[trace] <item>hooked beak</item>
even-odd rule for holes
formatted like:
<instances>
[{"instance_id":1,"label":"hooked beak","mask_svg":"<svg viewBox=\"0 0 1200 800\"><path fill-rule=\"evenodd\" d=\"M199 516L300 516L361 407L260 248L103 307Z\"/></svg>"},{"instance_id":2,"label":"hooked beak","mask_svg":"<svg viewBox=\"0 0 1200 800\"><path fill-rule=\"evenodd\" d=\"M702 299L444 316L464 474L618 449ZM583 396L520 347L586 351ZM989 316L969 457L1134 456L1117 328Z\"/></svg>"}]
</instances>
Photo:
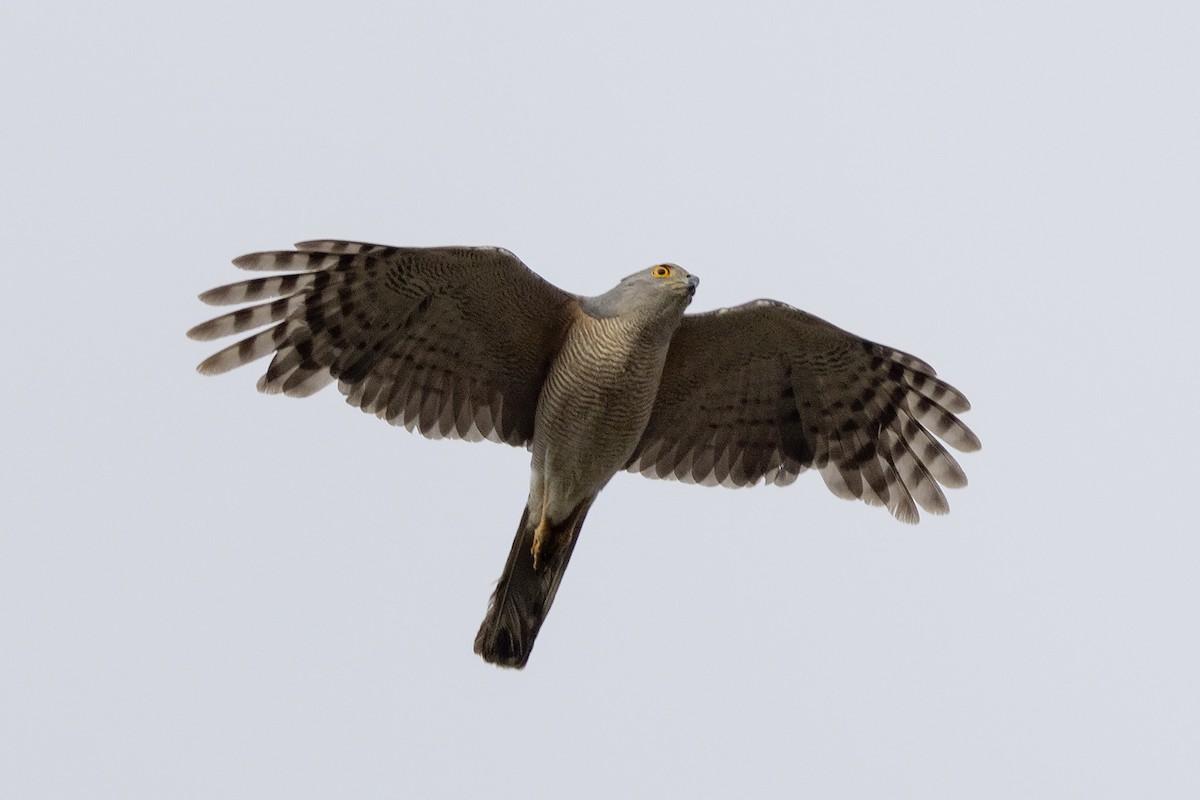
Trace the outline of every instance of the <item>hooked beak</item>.
<instances>
[{"instance_id":1,"label":"hooked beak","mask_svg":"<svg viewBox=\"0 0 1200 800\"><path fill-rule=\"evenodd\" d=\"M694 296L696 289L698 286L700 281L698 276L694 275L690 275L687 282L687 291L689 296Z\"/></svg>"}]
</instances>

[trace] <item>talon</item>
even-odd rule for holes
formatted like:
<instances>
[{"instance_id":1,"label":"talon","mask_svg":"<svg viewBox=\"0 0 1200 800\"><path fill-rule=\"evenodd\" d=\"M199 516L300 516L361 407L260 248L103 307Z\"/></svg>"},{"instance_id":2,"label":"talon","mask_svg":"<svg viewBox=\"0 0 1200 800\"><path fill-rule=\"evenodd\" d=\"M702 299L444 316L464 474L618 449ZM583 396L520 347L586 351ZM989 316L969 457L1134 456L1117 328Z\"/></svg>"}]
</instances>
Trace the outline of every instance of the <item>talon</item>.
<instances>
[{"instance_id":1,"label":"talon","mask_svg":"<svg viewBox=\"0 0 1200 800\"><path fill-rule=\"evenodd\" d=\"M535 572L538 570L540 553L544 545L549 534L549 528L544 516L535 530L531 552L533 559L533 568Z\"/></svg>"}]
</instances>

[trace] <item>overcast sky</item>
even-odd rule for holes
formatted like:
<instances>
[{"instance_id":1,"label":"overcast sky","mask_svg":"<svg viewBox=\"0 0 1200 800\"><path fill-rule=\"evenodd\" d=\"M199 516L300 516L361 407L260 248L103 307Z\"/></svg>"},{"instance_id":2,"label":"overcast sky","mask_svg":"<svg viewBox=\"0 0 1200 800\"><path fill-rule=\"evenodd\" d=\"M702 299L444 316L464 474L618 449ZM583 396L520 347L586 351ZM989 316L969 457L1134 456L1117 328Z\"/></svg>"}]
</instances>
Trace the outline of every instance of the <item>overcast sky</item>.
<instances>
[{"instance_id":1,"label":"overcast sky","mask_svg":"<svg viewBox=\"0 0 1200 800\"><path fill-rule=\"evenodd\" d=\"M1193 2L813 3L340 3L323 9L290 2L116 3L8 2L0 13L6 411L0 419L0 795L15 798L603 797L1186 798L1200 797L1200 546L1196 526L1197 279L1200 227L1200 6ZM526 671L486 666L470 649L526 499L528 453L491 444L427 441L347 407L334 388L305 401L255 393L256 368L203 379L193 366L215 349L183 335L210 314L195 294L239 277L229 258L323 236L410 245L502 244L559 287L596 295L633 270L668 259L702 277L694 311L772 296L929 361L975 404L966 417L985 447L960 459L972 484L950 494L952 514L904 527L882 510L836 499L812 473L785 489L711 490L619 474L598 500Z\"/></svg>"}]
</instances>

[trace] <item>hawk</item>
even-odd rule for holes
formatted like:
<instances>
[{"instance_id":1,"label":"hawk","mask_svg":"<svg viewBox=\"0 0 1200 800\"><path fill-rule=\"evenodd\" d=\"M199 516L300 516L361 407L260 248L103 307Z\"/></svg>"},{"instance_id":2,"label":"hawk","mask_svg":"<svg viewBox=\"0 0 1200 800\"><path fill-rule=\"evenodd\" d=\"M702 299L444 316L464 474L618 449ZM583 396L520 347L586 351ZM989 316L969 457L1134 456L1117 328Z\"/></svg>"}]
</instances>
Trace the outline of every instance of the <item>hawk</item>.
<instances>
[{"instance_id":1,"label":"hawk","mask_svg":"<svg viewBox=\"0 0 1200 800\"><path fill-rule=\"evenodd\" d=\"M232 262L245 271L283 272L214 288L199 296L210 305L253 303L190 329L191 339L209 340L266 327L205 359L198 370L213 375L273 355L257 387L263 392L305 397L336 381L349 404L431 438L485 439L527 448L532 452L530 489L509 556L473 645L476 653L496 665L523 668L558 588L589 509L604 486L621 470L708 485L790 484L805 469L816 469L834 494L887 508L901 522L916 523L921 509L937 514L949 511L942 487L962 487L967 478L943 443L963 452L980 448L979 439L957 418L969 401L917 357L861 338L781 302L760 300L707 313L684 315L700 281L683 268L666 262L634 273L600 296L584 297L561 290L535 274L508 250L492 247L397 247L333 240L299 242L293 250L251 253Z\"/></svg>"}]
</instances>

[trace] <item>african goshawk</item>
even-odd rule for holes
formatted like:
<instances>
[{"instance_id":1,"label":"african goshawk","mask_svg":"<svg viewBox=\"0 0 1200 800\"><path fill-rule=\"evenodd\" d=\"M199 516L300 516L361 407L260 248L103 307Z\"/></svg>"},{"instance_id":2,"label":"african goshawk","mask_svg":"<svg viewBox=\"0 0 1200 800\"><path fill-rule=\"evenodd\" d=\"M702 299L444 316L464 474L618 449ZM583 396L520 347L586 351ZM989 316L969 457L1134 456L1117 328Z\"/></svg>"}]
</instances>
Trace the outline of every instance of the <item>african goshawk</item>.
<instances>
[{"instance_id":1,"label":"african goshawk","mask_svg":"<svg viewBox=\"0 0 1200 800\"><path fill-rule=\"evenodd\" d=\"M764 482L785 485L812 466L836 495L884 506L900 521L917 522L918 507L936 514L949 510L941 487L965 486L966 476L938 439L963 452L979 449L979 439L954 415L970 408L963 394L938 378L928 364L903 352L872 343L780 302L761 300L713 312L684 316L699 281L678 265L662 264L634 273L598 297L581 297L551 286L505 249L486 247L402 248L324 239L300 243L295 250L254 253L235 259L236 266L250 271L289 271L215 288L199 296L208 304L255 303L192 328L190 338L208 340L270 325L201 362L199 371L212 375L274 354L257 387L264 392L306 397L335 380L351 405L432 438L488 439L532 449L531 486L512 549L475 641L475 651L490 663L524 667L567 565L590 505L616 472L625 469L651 477L736 487Z\"/></svg>"}]
</instances>

